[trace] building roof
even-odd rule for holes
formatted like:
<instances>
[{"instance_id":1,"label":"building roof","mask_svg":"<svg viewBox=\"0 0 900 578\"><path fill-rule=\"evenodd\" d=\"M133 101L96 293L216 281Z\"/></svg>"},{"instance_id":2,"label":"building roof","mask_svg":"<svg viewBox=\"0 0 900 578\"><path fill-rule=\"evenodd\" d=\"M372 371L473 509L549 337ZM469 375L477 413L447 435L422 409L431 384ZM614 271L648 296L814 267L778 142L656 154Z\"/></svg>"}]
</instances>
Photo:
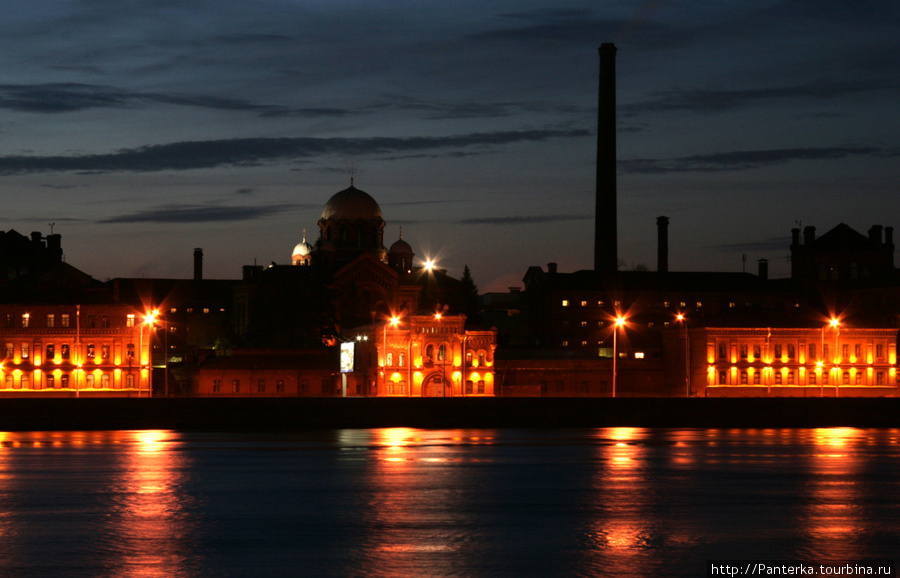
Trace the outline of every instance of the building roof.
<instances>
[{"instance_id":1,"label":"building roof","mask_svg":"<svg viewBox=\"0 0 900 578\"><path fill-rule=\"evenodd\" d=\"M321 216L321 220L349 220L353 221L360 220L382 220L381 210L374 198L367 193L352 186L335 194L327 202Z\"/></svg>"}]
</instances>

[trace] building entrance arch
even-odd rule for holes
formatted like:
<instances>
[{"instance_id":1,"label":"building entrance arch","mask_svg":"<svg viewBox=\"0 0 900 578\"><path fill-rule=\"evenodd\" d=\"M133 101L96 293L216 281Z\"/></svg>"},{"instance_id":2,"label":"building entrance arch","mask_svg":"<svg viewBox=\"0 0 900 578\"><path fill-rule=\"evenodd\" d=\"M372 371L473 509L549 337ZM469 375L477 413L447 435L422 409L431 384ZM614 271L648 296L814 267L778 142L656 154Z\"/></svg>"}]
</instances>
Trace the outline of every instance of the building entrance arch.
<instances>
[{"instance_id":1,"label":"building entrance arch","mask_svg":"<svg viewBox=\"0 0 900 578\"><path fill-rule=\"evenodd\" d=\"M422 385L422 397L448 397L452 396L451 382L444 378L443 374L438 371L427 376Z\"/></svg>"}]
</instances>

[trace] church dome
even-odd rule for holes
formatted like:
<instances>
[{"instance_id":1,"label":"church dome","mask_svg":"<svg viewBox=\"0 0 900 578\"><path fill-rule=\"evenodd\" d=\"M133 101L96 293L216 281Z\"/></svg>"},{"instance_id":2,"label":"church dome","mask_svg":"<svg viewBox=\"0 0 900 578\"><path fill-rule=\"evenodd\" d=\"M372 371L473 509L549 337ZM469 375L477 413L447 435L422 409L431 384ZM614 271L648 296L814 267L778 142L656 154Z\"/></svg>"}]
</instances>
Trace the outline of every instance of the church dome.
<instances>
[{"instance_id":1,"label":"church dome","mask_svg":"<svg viewBox=\"0 0 900 578\"><path fill-rule=\"evenodd\" d=\"M312 247L304 241L297 244L294 249L292 255L294 257L304 257L312 253Z\"/></svg>"},{"instance_id":2,"label":"church dome","mask_svg":"<svg viewBox=\"0 0 900 578\"><path fill-rule=\"evenodd\" d=\"M327 202L321 216L321 220L362 220L366 221L373 220L382 221L381 209L375 199L367 193L352 186L335 194Z\"/></svg>"},{"instance_id":3,"label":"church dome","mask_svg":"<svg viewBox=\"0 0 900 578\"><path fill-rule=\"evenodd\" d=\"M404 254L413 254L411 246L405 241L401 237L399 240L392 244L389 250L389 254L395 254L399 255Z\"/></svg>"}]
</instances>

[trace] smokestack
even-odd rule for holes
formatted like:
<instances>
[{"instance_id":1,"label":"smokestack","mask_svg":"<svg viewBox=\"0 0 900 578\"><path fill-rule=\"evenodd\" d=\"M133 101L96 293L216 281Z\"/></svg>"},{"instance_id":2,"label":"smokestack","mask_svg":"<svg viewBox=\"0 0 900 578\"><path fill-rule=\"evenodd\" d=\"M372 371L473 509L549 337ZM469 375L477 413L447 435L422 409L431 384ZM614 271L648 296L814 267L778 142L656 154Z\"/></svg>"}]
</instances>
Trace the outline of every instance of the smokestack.
<instances>
[{"instance_id":1,"label":"smokestack","mask_svg":"<svg viewBox=\"0 0 900 578\"><path fill-rule=\"evenodd\" d=\"M618 267L617 244L617 220L616 147L616 109L615 64L616 46L611 43L604 43L599 47L600 61L598 111L595 226L594 266L595 271L611 274L616 272Z\"/></svg>"},{"instance_id":2,"label":"smokestack","mask_svg":"<svg viewBox=\"0 0 900 578\"><path fill-rule=\"evenodd\" d=\"M193 253L194 265L194 280L197 281L202 280L203 276L203 253L202 248L195 248Z\"/></svg>"},{"instance_id":3,"label":"smokestack","mask_svg":"<svg viewBox=\"0 0 900 578\"><path fill-rule=\"evenodd\" d=\"M657 273L667 273L668 269L668 229L669 219L665 216L661 216L657 218L658 239L658 258Z\"/></svg>"}]
</instances>

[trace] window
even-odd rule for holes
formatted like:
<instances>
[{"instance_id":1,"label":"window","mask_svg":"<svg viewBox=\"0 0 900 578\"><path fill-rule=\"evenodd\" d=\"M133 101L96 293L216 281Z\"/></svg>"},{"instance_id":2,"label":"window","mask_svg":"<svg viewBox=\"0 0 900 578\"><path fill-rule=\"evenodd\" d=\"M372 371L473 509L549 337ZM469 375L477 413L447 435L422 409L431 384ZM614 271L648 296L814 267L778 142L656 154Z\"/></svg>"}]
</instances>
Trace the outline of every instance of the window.
<instances>
[{"instance_id":1,"label":"window","mask_svg":"<svg viewBox=\"0 0 900 578\"><path fill-rule=\"evenodd\" d=\"M719 384L723 384L721 385L727 384L727 372L725 371L720 371L719 374Z\"/></svg>"},{"instance_id":2,"label":"window","mask_svg":"<svg viewBox=\"0 0 900 578\"><path fill-rule=\"evenodd\" d=\"M474 384L472 380L466 380L465 387L465 393L468 394L472 394L473 392L473 388Z\"/></svg>"},{"instance_id":3,"label":"window","mask_svg":"<svg viewBox=\"0 0 900 578\"><path fill-rule=\"evenodd\" d=\"M236 393L240 391L240 382L238 379L234 379L233 381L232 379L232 391Z\"/></svg>"},{"instance_id":4,"label":"window","mask_svg":"<svg viewBox=\"0 0 900 578\"><path fill-rule=\"evenodd\" d=\"M6 327L9 328L15 327L14 326L13 318L12 314L6 314Z\"/></svg>"},{"instance_id":5,"label":"window","mask_svg":"<svg viewBox=\"0 0 900 578\"><path fill-rule=\"evenodd\" d=\"M756 370L753 374L753 384L758 385L760 384L760 372Z\"/></svg>"},{"instance_id":6,"label":"window","mask_svg":"<svg viewBox=\"0 0 900 578\"><path fill-rule=\"evenodd\" d=\"M400 367L404 367L406 365L405 354L404 352L400 352L398 355L398 364Z\"/></svg>"},{"instance_id":7,"label":"window","mask_svg":"<svg viewBox=\"0 0 900 578\"><path fill-rule=\"evenodd\" d=\"M126 345L126 357L129 358L134 358L135 354L135 347L133 343L130 343Z\"/></svg>"},{"instance_id":8,"label":"window","mask_svg":"<svg viewBox=\"0 0 900 578\"><path fill-rule=\"evenodd\" d=\"M788 374L788 384L793 385L795 382L795 375L793 371L789 371Z\"/></svg>"},{"instance_id":9,"label":"window","mask_svg":"<svg viewBox=\"0 0 900 578\"><path fill-rule=\"evenodd\" d=\"M110 323L109 316L107 315L102 315L101 318L101 327L104 328L108 328L110 327Z\"/></svg>"},{"instance_id":10,"label":"window","mask_svg":"<svg viewBox=\"0 0 900 578\"><path fill-rule=\"evenodd\" d=\"M14 357L14 345L11 343L7 343L6 346L6 358L10 358Z\"/></svg>"},{"instance_id":11,"label":"window","mask_svg":"<svg viewBox=\"0 0 900 578\"><path fill-rule=\"evenodd\" d=\"M849 372L845 371L843 374L842 378L842 382L845 386L850 384L850 376Z\"/></svg>"},{"instance_id":12,"label":"window","mask_svg":"<svg viewBox=\"0 0 900 578\"><path fill-rule=\"evenodd\" d=\"M135 318L135 314L128 314L126 318L126 327L130 327L128 328L134 327Z\"/></svg>"},{"instance_id":13,"label":"window","mask_svg":"<svg viewBox=\"0 0 900 578\"><path fill-rule=\"evenodd\" d=\"M445 348L445 344L441 344L438 350L438 361L445 361L445 355L446 351Z\"/></svg>"},{"instance_id":14,"label":"window","mask_svg":"<svg viewBox=\"0 0 900 578\"><path fill-rule=\"evenodd\" d=\"M822 384L824 385L828 385L829 381L829 373L827 372L823 372L822 377Z\"/></svg>"},{"instance_id":15,"label":"window","mask_svg":"<svg viewBox=\"0 0 900 578\"><path fill-rule=\"evenodd\" d=\"M789 359L794 359L795 357L795 346L792 344L788 344L787 347L787 354Z\"/></svg>"},{"instance_id":16,"label":"window","mask_svg":"<svg viewBox=\"0 0 900 578\"><path fill-rule=\"evenodd\" d=\"M844 343L846 344L842 344L842 348L841 350L842 354L842 359L847 359L849 356L849 344Z\"/></svg>"},{"instance_id":17,"label":"window","mask_svg":"<svg viewBox=\"0 0 900 578\"><path fill-rule=\"evenodd\" d=\"M782 345L778 344L777 343L774 347L774 358L777 359L781 359L782 355Z\"/></svg>"},{"instance_id":18,"label":"window","mask_svg":"<svg viewBox=\"0 0 900 578\"><path fill-rule=\"evenodd\" d=\"M67 344L62 344L61 347L61 358L65 360L69 359L70 355L69 350L69 345Z\"/></svg>"},{"instance_id":19,"label":"window","mask_svg":"<svg viewBox=\"0 0 900 578\"><path fill-rule=\"evenodd\" d=\"M257 385L257 392L259 393L263 393L266 391L266 387L265 380L263 379L259 379Z\"/></svg>"},{"instance_id":20,"label":"window","mask_svg":"<svg viewBox=\"0 0 900 578\"><path fill-rule=\"evenodd\" d=\"M862 348L861 344L857 343L854 347L854 354L857 359L859 359L862 355Z\"/></svg>"},{"instance_id":21,"label":"window","mask_svg":"<svg viewBox=\"0 0 900 578\"><path fill-rule=\"evenodd\" d=\"M861 372L857 372L855 376L855 384L858 385L862 384L862 374Z\"/></svg>"},{"instance_id":22,"label":"window","mask_svg":"<svg viewBox=\"0 0 900 578\"><path fill-rule=\"evenodd\" d=\"M220 393L221 391L221 379L214 379L213 382L213 393Z\"/></svg>"},{"instance_id":23,"label":"window","mask_svg":"<svg viewBox=\"0 0 900 578\"><path fill-rule=\"evenodd\" d=\"M588 306L587 305L587 301L586 300L582 300L581 302L581 306L584 307Z\"/></svg>"},{"instance_id":24,"label":"window","mask_svg":"<svg viewBox=\"0 0 900 578\"><path fill-rule=\"evenodd\" d=\"M29 374L26 373L21 376L21 388L26 389L30 389L31 385L31 378Z\"/></svg>"},{"instance_id":25,"label":"window","mask_svg":"<svg viewBox=\"0 0 900 578\"><path fill-rule=\"evenodd\" d=\"M740 347L740 355L741 359L747 359L748 357L748 345L746 344L741 344Z\"/></svg>"},{"instance_id":26,"label":"window","mask_svg":"<svg viewBox=\"0 0 900 578\"><path fill-rule=\"evenodd\" d=\"M811 372L810 371L808 380L810 385L816 385L817 382L817 378L815 373Z\"/></svg>"},{"instance_id":27,"label":"window","mask_svg":"<svg viewBox=\"0 0 900 578\"><path fill-rule=\"evenodd\" d=\"M754 344L753 349L753 353L754 359L760 359L761 355L761 348L759 344Z\"/></svg>"},{"instance_id":28,"label":"window","mask_svg":"<svg viewBox=\"0 0 900 578\"><path fill-rule=\"evenodd\" d=\"M432 360L434 355L434 347L431 343L426 346L425 354L425 358L424 362L429 364Z\"/></svg>"},{"instance_id":29,"label":"window","mask_svg":"<svg viewBox=\"0 0 900 578\"><path fill-rule=\"evenodd\" d=\"M884 346L881 344L877 344L876 347L876 358L881 359L884 357Z\"/></svg>"},{"instance_id":30,"label":"window","mask_svg":"<svg viewBox=\"0 0 900 578\"><path fill-rule=\"evenodd\" d=\"M276 392L281 393L285 392L284 391L284 381L282 380L277 380L276 385Z\"/></svg>"},{"instance_id":31,"label":"window","mask_svg":"<svg viewBox=\"0 0 900 578\"><path fill-rule=\"evenodd\" d=\"M21 344L21 359L25 359L29 358L30 352L30 348L28 344Z\"/></svg>"},{"instance_id":32,"label":"window","mask_svg":"<svg viewBox=\"0 0 900 578\"><path fill-rule=\"evenodd\" d=\"M101 347L101 358L104 359L109 359L110 357L110 345L108 344L102 344Z\"/></svg>"},{"instance_id":33,"label":"window","mask_svg":"<svg viewBox=\"0 0 900 578\"><path fill-rule=\"evenodd\" d=\"M46 361L49 361L48 362L53 360L55 356L55 345L53 344L47 344L46 347Z\"/></svg>"},{"instance_id":34,"label":"window","mask_svg":"<svg viewBox=\"0 0 900 578\"><path fill-rule=\"evenodd\" d=\"M740 383L743 384L748 384L748 374L746 371L742 371L740 377Z\"/></svg>"},{"instance_id":35,"label":"window","mask_svg":"<svg viewBox=\"0 0 900 578\"><path fill-rule=\"evenodd\" d=\"M301 392L303 393L307 393L309 387L308 380L303 380L301 383ZM323 393L325 390L326 383L324 382L323 382Z\"/></svg>"},{"instance_id":36,"label":"window","mask_svg":"<svg viewBox=\"0 0 900 578\"><path fill-rule=\"evenodd\" d=\"M21 315L21 327L24 328L28 328L30 325L30 314L26 313Z\"/></svg>"},{"instance_id":37,"label":"window","mask_svg":"<svg viewBox=\"0 0 900 578\"><path fill-rule=\"evenodd\" d=\"M55 387L55 379L54 375L50 374L49 373L46 377L46 387L49 389L54 389Z\"/></svg>"},{"instance_id":38,"label":"window","mask_svg":"<svg viewBox=\"0 0 900 578\"><path fill-rule=\"evenodd\" d=\"M61 327L66 328L70 327L70 315L65 313L61 315Z\"/></svg>"},{"instance_id":39,"label":"window","mask_svg":"<svg viewBox=\"0 0 900 578\"><path fill-rule=\"evenodd\" d=\"M95 317L94 315L90 315L88 316L87 317L87 327L92 328L96 327Z\"/></svg>"},{"instance_id":40,"label":"window","mask_svg":"<svg viewBox=\"0 0 900 578\"><path fill-rule=\"evenodd\" d=\"M774 375L774 383L779 385L783 383L782 373L780 371L776 371Z\"/></svg>"},{"instance_id":41,"label":"window","mask_svg":"<svg viewBox=\"0 0 900 578\"><path fill-rule=\"evenodd\" d=\"M581 321L581 327L587 327L588 323L587 321Z\"/></svg>"},{"instance_id":42,"label":"window","mask_svg":"<svg viewBox=\"0 0 900 578\"><path fill-rule=\"evenodd\" d=\"M884 373L882 372L877 372L876 375L876 385L884 385Z\"/></svg>"},{"instance_id":43,"label":"window","mask_svg":"<svg viewBox=\"0 0 900 578\"><path fill-rule=\"evenodd\" d=\"M88 344L86 347L86 358L90 359L94 359L95 357L95 345L93 344Z\"/></svg>"},{"instance_id":44,"label":"window","mask_svg":"<svg viewBox=\"0 0 900 578\"><path fill-rule=\"evenodd\" d=\"M110 385L110 375L105 373L101 375L101 388L105 389L109 389Z\"/></svg>"},{"instance_id":45,"label":"window","mask_svg":"<svg viewBox=\"0 0 900 578\"><path fill-rule=\"evenodd\" d=\"M46 327L49 328L54 328L55 326L55 315L53 314L47 314L46 319Z\"/></svg>"},{"instance_id":46,"label":"window","mask_svg":"<svg viewBox=\"0 0 900 578\"><path fill-rule=\"evenodd\" d=\"M478 355L478 366L483 368L486 364L485 357L485 353L483 352L479 352Z\"/></svg>"},{"instance_id":47,"label":"window","mask_svg":"<svg viewBox=\"0 0 900 578\"><path fill-rule=\"evenodd\" d=\"M70 388L69 387L69 375L67 374L62 374L60 377L60 387L64 389Z\"/></svg>"},{"instance_id":48,"label":"window","mask_svg":"<svg viewBox=\"0 0 900 578\"><path fill-rule=\"evenodd\" d=\"M810 343L808 349L809 353L808 354L809 359L816 359L816 347L815 343Z\"/></svg>"},{"instance_id":49,"label":"window","mask_svg":"<svg viewBox=\"0 0 900 578\"><path fill-rule=\"evenodd\" d=\"M86 378L85 383L85 387L92 388L95 386L95 378L94 374L90 373L85 376Z\"/></svg>"},{"instance_id":50,"label":"window","mask_svg":"<svg viewBox=\"0 0 900 578\"><path fill-rule=\"evenodd\" d=\"M719 342L718 347L718 355L719 359L727 359L727 344L724 342Z\"/></svg>"},{"instance_id":51,"label":"window","mask_svg":"<svg viewBox=\"0 0 900 578\"><path fill-rule=\"evenodd\" d=\"M14 380L13 375L9 374L7 374L5 378L5 388L10 389L14 388Z\"/></svg>"},{"instance_id":52,"label":"window","mask_svg":"<svg viewBox=\"0 0 900 578\"><path fill-rule=\"evenodd\" d=\"M479 380L477 386L477 393L480 394L484 394L485 392L485 384L484 380Z\"/></svg>"},{"instance_id":53,"label":"window","mask_svg":"<svg viewBox=\"0 0 900 578\"><path fill-rule=\"evenodd\" d=\"M568 307L569 305L569 301L565 299L563 299L561 303L562 307Z\"/></svg>"},{"instance_id":54,"label":"window","mask_svg":"<svg viewBox=\"0 0 900 578\"><path fill-rule=\"evenodd\" d=\"M827 343L822 345L822 359L827 360L829 356L829 346Z\"/></svg>"},{"instance_id":55,"label":"window","mask_svg":"<svg viewBox=\"0 0 900 578\"><path fill-rule=\"evenodd\" d=\"M471 365L473 361L473 353L470 351L466 353L466 363L469 365Z\"/></svg>"},{"instance_id":56,"label":"window","mask_svg":"<svg viewBox=\"0 0 900 578\"><path fill-rule=\"evenodd\" d=\"M393 366L393 354L392 352L388 352L386 356L386 366Z\"/></svg>"}]
</instances>

